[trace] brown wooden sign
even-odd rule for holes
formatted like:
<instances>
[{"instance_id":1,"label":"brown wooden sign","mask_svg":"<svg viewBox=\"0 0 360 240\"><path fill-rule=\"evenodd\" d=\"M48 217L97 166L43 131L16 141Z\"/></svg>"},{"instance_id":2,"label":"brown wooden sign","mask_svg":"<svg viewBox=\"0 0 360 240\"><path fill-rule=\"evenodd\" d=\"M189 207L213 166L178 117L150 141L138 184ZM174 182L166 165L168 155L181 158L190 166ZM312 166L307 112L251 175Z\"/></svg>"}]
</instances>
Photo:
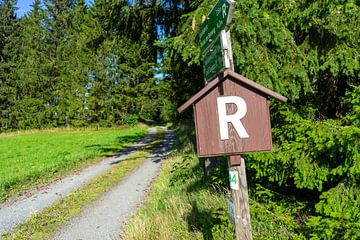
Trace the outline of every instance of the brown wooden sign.
<instances>
[{"instance_id":1,"label":"brown wooden sign","mask_svg":"<svg viewBox=\"0 0 360 240\"><path fill-rule=\"evenodd\" d=\"M288 99L230 70L226 70L213 81L207 85L199 92L177 110L180 112L184 110L189 106L194 104L194 109L197 143L198 156L234 155L247 152L269 151L272 149L271 128L268 102L267 97L270 96L282 101L286 101Z\"/></svg>"}]
</instances>

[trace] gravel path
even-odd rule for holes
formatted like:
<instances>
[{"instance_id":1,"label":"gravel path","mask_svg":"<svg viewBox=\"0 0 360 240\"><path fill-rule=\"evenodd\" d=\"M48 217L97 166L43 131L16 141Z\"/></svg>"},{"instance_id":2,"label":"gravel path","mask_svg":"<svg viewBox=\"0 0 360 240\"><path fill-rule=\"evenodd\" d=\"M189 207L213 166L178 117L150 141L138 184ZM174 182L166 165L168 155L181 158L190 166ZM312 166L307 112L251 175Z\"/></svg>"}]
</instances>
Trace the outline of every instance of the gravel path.
<instances>
[{"instance_id":1,"label":"gravel path","mask_svg":"<svg viewBox=\"0 0 360 240\"><path fill-rule=\"evenodd\" d=\"M129 176L122 181L114 188L92 204L85 208L81 214L75 218L66 226L54 235L56 240L95 240L118 239L122 233L124 222L128 221L137 208L146 197L146 193L149 189L152 182L156 177L162 160L168 155L175 141L174 134L170 131L166 131L164 141L142 165Z\"/></svg>"},{"instance_id":2,"label":"gravel path","mask_svg":"<svg viewBox=\"0 0 360 240\"><path fill-rule=\"evenodd\" d=\"M33 214L47 207L82 186L90 180L107 170L115 163L127 158L130 154L136 151L150 141L156 132L156 128L151 128L150 133L139 142L113 156L106 159L98 164L89 167L49 185L46 190L35 193L31 196L24 199L21 199L9 205L3 204L0 205L0 236L6 233L16 226L24 221Z\"/></svg>"}]
</instances>

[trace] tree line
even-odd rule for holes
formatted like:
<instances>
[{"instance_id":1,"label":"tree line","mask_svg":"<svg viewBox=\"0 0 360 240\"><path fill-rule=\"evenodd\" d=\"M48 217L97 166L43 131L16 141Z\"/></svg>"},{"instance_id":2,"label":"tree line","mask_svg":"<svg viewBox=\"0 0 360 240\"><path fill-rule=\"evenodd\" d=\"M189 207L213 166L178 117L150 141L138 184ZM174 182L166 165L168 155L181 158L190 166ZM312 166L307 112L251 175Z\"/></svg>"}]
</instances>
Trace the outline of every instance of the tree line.
<instances>
[{"instance_id":1,"label":"tree line","mask_svg":"<svg viewBox=\"0 0 360 240\"><path fill-rule=\"evenodd\" d=\"M129 116L152 120L179 120L192 117L191 109L186 115L177 116L176 109L204 85L198 39L199 26L216 1L212 0L161 0L117 1L95 0L92 6L86 6L83 0L34 0L31 12L19 19L14 15L14 0L0 0L0 130L52 127L68 125L79 126L98 124L105 126L124 123ZM274 152L246 155L248 169L253 182L273 193L279 204L285 199L296 203L297 209L290 210L288 205L283 207L297 215L300 226L299 231L309 238L320 239L359 239L360 206L360 72L360 2L352 0L283 0L238 0L236 5L232 23L230 27L236 72L288 97L291 101L287 104L271 103ZM162 78L155 77L157 72L163 74Z\"/></svg>"},{"instance_id":2,"label":"tree line","mask_svg":"<svg viewBox=\"0 0 360 240\"><path fill-rule=\"evenodd\" d=\"M67 126L85 126L91 124L106 126L123 123L127 116L135 115L144 119L169 119L169 114L163 111L166 100L160 96L163 86L155 76L159 68L157 58L158 52L155 43L157 39L157 24L154 4L143 1L136 2L96 0L92 6L87 6L83 0L35 0L31 6L31 11L18 20L15 14L15 0L2 0L0 6L1 30L0 57L0 107L0 130L22 129Z\"/></svg>"}]
</instances>

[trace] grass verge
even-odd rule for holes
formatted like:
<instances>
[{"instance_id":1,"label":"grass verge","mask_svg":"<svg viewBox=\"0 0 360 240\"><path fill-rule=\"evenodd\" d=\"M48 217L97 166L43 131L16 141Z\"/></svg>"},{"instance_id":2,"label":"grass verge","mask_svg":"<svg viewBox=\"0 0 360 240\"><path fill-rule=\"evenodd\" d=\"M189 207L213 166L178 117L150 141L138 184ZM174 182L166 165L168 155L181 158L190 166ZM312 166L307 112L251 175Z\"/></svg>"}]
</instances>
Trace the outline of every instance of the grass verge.
<instances>
[{"instance_id":1,"label":"grass verge","mask_svg":"<svg viewBox=\"0 0 360 240\"><path fill-rule=\"evenodd\" d=\"M128 128L122 128L113 129L81 129L80 131L76 129L69 129L37 131L32 132L28 131L11 134L0 134L0 202L15 194L22 192L36 185L42 184L76 169L84 167L110 154L120 150L132 143L141 139L147 132L146 127Z\"/></svg>"},{"instance_id":2,"label":"grass verge","mask_svg":"<svg viewBox=\"0 0 360 240\"><path fill-rule=\"evenodd\" d=\"M68 222L72 218L78 215L84 206L92 202L114 186L122 179L129 174L135 169L148 157L155 146L159 144L164 134L162 129L158 128L158 133L151 142L144 147L116 165L103 174L97 177L82 187L41 212L32 216L28 221L18 226L13 232L1 237L5 240L14 239L32 239L36 240L45 239L49 239L59 227Z\"/></svg>"},{"instance_id":3,"label":"grass verge","mask_svg":"<svg viewBox=\"0 0 360 240\"><path fill-rule=\"evenodd\" d=\"M194 151L194 146L189 140L189 132L182 129L178 133L178 151L164 162L159 176L153 186L145 204L132 218L126 228L122 239L131 240L165 240L214 239L225 240L235 239L235 229L229 218L226 197L229 193L228 189L213 184L223 177L214 175L209 178L204 178L203 160L198 158ZM257 201L256 197L250 196L250 205L253 234L253 239L289 239L302 238L296 232L296 222L293 216L276 203ZM225 175L227 187L227 171L225 166L225 172L215 168L215 172Z\"/></svg>"}]
</instances>

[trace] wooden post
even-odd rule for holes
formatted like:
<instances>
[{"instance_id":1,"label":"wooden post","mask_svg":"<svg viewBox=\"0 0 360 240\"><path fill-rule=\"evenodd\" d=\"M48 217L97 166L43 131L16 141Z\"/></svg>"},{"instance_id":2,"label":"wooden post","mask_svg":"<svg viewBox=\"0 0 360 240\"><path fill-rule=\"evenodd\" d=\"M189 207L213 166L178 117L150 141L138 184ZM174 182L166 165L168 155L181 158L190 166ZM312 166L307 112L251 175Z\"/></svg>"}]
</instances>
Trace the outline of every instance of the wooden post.
<instances>
[{"instance_id":1,"label":"wooden post","mask_svg":"<svg viewBox=\"0 0 360 240\"><path fill-rule=\"evenodd\" d=\"M224 38L225 43L222 43L226 46L225 55L225 61L229 61L230 67L231 70L234 71L233 56L231 41L230 30L226 31L225 30L226 38L225 40ZM209 157L205 159L205 175L208 177L213 169L217 166L219 165L219 159L215 157ZM232 14L232 12L229 13ZM206 85L206 80L205 83Z\"/></svg>"},{"instance_id":2,"label":"wooden post","mask_svg":"<svg viewBox=\"0 0 360 240\"><path fill-rule=\"evenodd\" d=\"M231 192L234 204L235 214L235 222L236 236L236 240L252 240L252 234L250 218L250 214L248 194L245 166L244 159L239 155L235 156L228 156L229 172L233 171L237 172L239 181L237 187L232 187Z\"/></svg>"}]
</instances>

